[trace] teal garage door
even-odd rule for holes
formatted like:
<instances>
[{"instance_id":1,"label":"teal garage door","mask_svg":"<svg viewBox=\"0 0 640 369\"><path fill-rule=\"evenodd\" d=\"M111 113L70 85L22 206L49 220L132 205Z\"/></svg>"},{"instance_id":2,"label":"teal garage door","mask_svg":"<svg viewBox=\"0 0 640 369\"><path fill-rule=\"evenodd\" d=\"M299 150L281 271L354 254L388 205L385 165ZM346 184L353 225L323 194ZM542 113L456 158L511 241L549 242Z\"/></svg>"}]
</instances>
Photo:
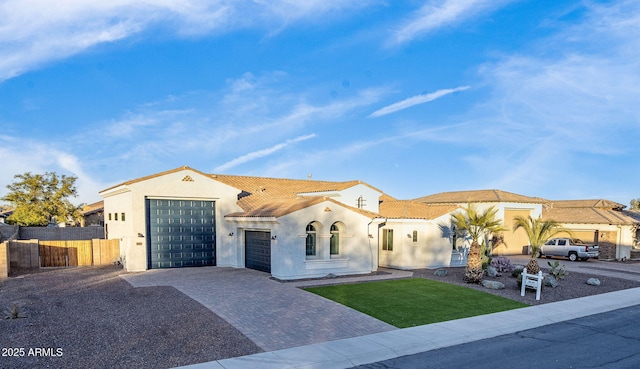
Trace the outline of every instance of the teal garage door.
<instances>
[{"instance_id":1,"label":"teal garage door","mask_svg":"<svg viewBox=\"0 0 640 369\"><path fill-rule=\"evenodd\" d=\"M254 269L270 273L271 271L271 241L270 232L258 231L245 231L245 267L247 268Z\"/></svg>"},{"instance_id":2,"label":"teal garage door","mask_svg":"<svg viewBox=\"0 0 640 369\"><path fill-rule=\"evenodd\" d=\"M147 199L147 206L148 262L149 269L215 265L215 202L211 201L160 199Z\"/></svg>"}]
</instances>

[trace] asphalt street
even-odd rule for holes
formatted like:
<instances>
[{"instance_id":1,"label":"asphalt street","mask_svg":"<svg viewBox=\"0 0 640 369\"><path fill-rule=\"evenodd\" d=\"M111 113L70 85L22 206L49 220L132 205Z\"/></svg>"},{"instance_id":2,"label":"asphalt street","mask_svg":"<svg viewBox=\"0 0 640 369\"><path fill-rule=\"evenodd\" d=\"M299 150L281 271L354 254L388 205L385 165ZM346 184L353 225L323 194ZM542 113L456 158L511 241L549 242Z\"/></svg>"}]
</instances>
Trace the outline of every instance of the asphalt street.
<instances>
[{"instance_id":1,"label":"asphalt street","mask_svg":"<svg viewBox=\"0 0 640 369\"><path fill-rule=\"evenodd\" d=\"M626 308L563 322L474 342L397 358L356 367L360 369L367 368L472 368L476 369L513 368L605 368L609 369L640 368L640 304Z\"/></svg>"}]
</instances>

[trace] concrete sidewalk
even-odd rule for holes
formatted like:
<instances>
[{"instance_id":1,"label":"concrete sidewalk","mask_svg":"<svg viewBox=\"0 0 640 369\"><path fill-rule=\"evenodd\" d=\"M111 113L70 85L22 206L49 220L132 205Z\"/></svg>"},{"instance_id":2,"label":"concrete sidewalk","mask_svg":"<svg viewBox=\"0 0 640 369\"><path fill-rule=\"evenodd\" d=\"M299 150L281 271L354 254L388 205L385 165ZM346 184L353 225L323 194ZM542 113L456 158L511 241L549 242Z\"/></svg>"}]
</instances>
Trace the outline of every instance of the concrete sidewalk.
<instances>
[{"instance_id":1,"label":"concrete sidewalk","mask_svg":"<svg viewBox=\"0 0 640 369\"><path fill-rule=\"evenodd\" d=\"M347 368L427 351L507 334L587 316L596 313L605 312L640 304L640 288L636 288L540 305L503 312L391 331L268 352L252 355L192 365L184 367L191 369L288 368Z\"/></svg>"}]
</instances>

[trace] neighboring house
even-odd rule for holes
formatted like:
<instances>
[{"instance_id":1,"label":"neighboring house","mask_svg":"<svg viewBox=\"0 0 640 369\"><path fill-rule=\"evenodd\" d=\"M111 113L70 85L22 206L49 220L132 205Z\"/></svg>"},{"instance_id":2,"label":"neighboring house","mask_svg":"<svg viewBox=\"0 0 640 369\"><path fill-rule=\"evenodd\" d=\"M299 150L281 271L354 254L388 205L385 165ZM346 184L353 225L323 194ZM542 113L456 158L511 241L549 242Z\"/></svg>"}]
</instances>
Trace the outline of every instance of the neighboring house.
<instances>
[{"instance_id":1,"label":"neighboring house","mask_svg":"<svg viewBox=\"0 0 640 369\"><path fill-rule=\"evenodd\" d=\"M484 211L493 205L498 211L496 216L503 221L503 225L508 230L502 233L503 238L501 242L493 248L494 254L505 255L521 254L526 252L529 241L524 230L513 231L514 225L514 217L519 216L526 217L531 216L535 218L539 217L542 212L542 206L547 200L535 197L531 197L494 189L495 190L483 190L467 191L445 192L418 198L413 200L431 205L440 204L451 204L466 208L470 204L474 204L478 211Z\"/></svg>"},{"instance_id":2,"label":"neighboring house","mask_svg":"<svg viewBox=\"0 0 640 369\"><path fill-rule=\"evenodd\" d=\"M631 250L639 247L640 233L638 226L640 219L637 213L624 210L625 206L608 200L599 199L597 200L573 200L551 201L545 204L543 210L543 219L552 219L561 223L565 227L571 230L574 237L592 245L597 244L600 248L600 258L609 260L614 259L631 259Z\"/></svg>"},{"instance_id":3,"label":"neighboring house","mask_svg":"<svg viewBox=\"0 0 640 369\"><path fill-rule=\"evenodd\" d=\"M589 244L599 244L602 259L618 259L631 258L631 251L640 249L640 217L638 213L624 210L624 205L607 200L571 200L551 201L537 197L529 197L499 190L469 191L446 192L419 198L414 200L429 204L456 204L463 207L470 203L475 204L481 211L491 206L495 206L498 210L497 216L502 220L506 230L503 234L503 242L499 243L493 250L494 254L503 255L521 254L527 252L529 241L523 229L513 232L515 216L551 219L557 221L564 227L571 230L574 236Z\"/></svg>"},{"instance_id":4,"label":"neighboring house","mask_svg":"<svg viewBox=\"0 0 640 369\"><path fill-rule=\"evenodd\" d=\"M13 214L13 209L8 208L0 207L0 223L6 223L6 219Z\"/></svg>"},{"instance_id":5,"label":"neighboring house","mask_svg":"<svg viewBox=\"0 0 640 369\"><path fill-rule=\"evenodd\" d=\"M82 212L81 227L89 226L104 226L104 204L103 200L98 202L94 203L83 206L81 210Z\"/></svg>"}]
</instances>

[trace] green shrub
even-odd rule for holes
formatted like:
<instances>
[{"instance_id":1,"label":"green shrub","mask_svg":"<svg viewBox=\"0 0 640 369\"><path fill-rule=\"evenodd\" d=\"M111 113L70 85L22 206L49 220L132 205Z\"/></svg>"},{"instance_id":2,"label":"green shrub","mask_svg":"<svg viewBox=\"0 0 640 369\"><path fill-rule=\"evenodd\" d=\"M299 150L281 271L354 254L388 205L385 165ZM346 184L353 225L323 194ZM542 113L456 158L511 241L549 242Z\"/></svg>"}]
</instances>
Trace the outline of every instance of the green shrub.
<instances>
[{"instance_id":1,"label":"green shrub","mask_svg":"<svg viewBox=\"0 0 640 369\"><path fill-rule=\"evenodd\" d=\"M549 273L551 275L558 281L566 277L569 273L564 269L566 265L560 265L559 261L556 260L553 264L549 261L548 264L551 269Z\"/></svg>"}]
</instances>

